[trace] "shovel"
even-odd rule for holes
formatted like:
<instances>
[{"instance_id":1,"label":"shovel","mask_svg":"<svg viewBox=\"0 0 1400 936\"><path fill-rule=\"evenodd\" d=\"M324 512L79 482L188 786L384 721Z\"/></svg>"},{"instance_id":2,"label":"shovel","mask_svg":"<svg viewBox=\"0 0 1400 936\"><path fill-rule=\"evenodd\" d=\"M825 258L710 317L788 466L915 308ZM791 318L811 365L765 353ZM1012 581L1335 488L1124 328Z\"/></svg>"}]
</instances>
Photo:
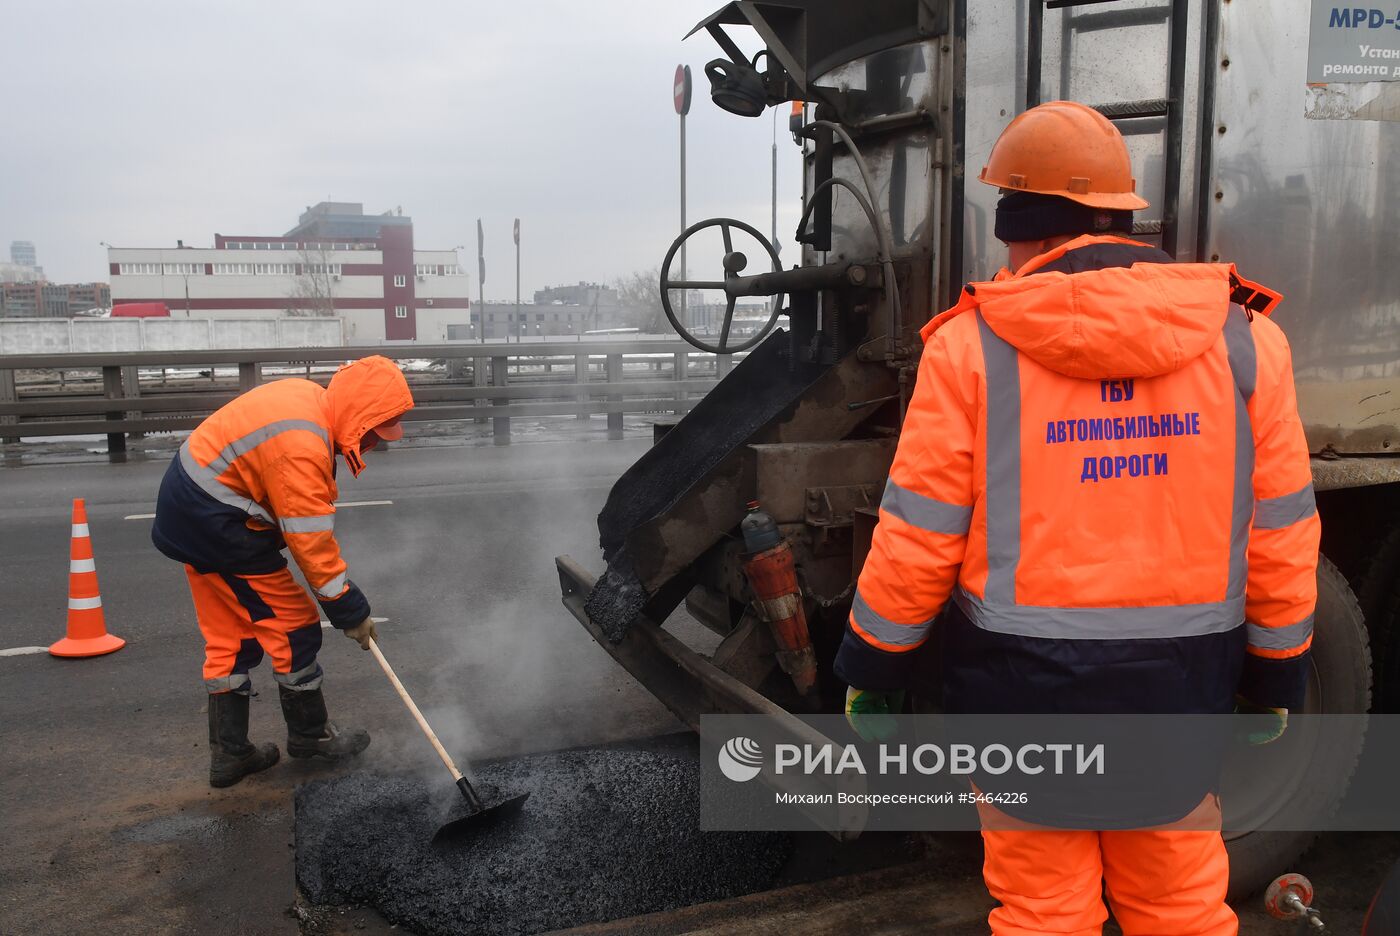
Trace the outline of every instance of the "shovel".
<instances>
[{"instance_id":1,"label":"shovel","mask_svg":"<svg viewBox=\"0 0 1400 936\"><path fill-rule=\"evenodd\" d=\"M374 639L370 638L367 645L397 692L448 769L467 804L468 814L443 824L432 837L432 844L439 844L455 840L482 830L518 813L529 796L528 792L513 796L487 807L447 752L382 653Z\"/></svg>"}]
</instances>

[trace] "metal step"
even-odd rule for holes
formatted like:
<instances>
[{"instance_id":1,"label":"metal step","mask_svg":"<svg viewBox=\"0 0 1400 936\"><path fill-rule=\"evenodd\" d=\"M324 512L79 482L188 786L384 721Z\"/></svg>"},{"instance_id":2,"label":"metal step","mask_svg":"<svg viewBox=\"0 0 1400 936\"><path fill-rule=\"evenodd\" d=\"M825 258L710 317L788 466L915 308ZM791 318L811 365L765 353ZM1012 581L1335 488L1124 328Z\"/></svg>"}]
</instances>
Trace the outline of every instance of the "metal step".
<instances>
[{"instance_id":1,"label":"metal step","mask_svg":"<svg viewBox=\"0 0 1400 936\"><path fill-rule=\"evenodd\" d=\"M1124 137L1163 134L1167 125L1164 116L1145 118L1127 118L1116 121L1117 128Z\"/></svg>"},{"instance_id":2,"label":"metal step","mask_svg":"<svg viewBox=\"0 0 1400 936\"><path fill-rule=\"evenodd\" d=\"M1085 33L1123 27L1153 25L1167 22L1171 13L1171 6L1156 7L1121 10L1109 10L1101 12L1079 14L1070 18L1068 28L1077 33Z\"/></svg>"},{"instance_id":3,"label":"metal step","mask_svg":"<svg viewBox=\"0 0 1400 936\"><path fill-rule=\"evenodd\" d=\"M1141 220L1133 222L1132 229L1132 233L1136 235L1145 234L1161 234L1163 225L1161 220Z\"/></svg>"},{"instance_id":4,"label":"metal step","mask_svg":"<svg viewBox=\"0 0 1400 936\"><path fill-rule=\"evenodd\" d=\"M1111 120L1126 120L1130 119L1168 116L1173 102L1169 99L1148 99L1135 101L1119 102L1093 105L1093 108Z\"/></svg>"}]
</instances>

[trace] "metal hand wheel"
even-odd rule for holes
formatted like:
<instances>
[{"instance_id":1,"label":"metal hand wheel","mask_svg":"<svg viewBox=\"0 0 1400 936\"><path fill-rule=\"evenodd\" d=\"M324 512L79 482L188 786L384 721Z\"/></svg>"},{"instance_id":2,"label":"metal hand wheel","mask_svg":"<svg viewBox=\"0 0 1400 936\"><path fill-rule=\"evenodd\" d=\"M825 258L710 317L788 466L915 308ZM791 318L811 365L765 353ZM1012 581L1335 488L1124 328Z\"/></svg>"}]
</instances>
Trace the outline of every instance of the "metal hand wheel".
<instances>
[{"instance_id":1,"label":"metal hand wheel","mask_svg":"<svg viewBox=\"0 0 1400 936\"><path fill-rule=\"evenodd\" d=\"M664 312L677 333L688 342L703 351L720 354L727 354L752 348L768 336L775 326L782 307L783 293L774 295L771 315L757 334L737 344L731 344L729 340L736 300L739 294L734 288L740 279L739 274L747 265L747 256L733 249L731 229L737 228L756 239L771 258L773 273L781 270L780 258L772 245L758 230L743 222L728 218L712 218L690 226L673 243L665 256L660 273L660 292ZM724 248L724 279L719 281L672 280L670 274L672 261L685 241L701 230L720 226ZM698 337L679 321L671 302L670 293L671 289L723 289L726 295L726 308L718 344L713 344Z\"/></svg>"}]
</instances>

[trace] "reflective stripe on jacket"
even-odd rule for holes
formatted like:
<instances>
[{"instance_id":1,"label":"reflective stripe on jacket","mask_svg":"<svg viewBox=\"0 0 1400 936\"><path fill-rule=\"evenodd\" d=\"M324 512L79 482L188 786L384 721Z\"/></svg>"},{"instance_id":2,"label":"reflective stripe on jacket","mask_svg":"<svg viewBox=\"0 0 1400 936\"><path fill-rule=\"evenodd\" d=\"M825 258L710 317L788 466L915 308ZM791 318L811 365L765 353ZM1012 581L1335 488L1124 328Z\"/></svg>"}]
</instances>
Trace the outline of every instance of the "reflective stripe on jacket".
<instances>
[{"instance_id":1,"label":"reflective stripe on jacket","mask_svg":"<svg viewBox=\"0 0 1400 936\"><path fill-rule=\"evenodd\" d=\"M286 567L280 549L288 548L333 625L351 627L369 615L369 603L347 575L347 567L334 534L335 454L341 452L357 475L363 468L359 443L367 430L408 410L414 404L400 369L385 357L371 356L340 369L326 389L313 382L296 378L273 381L243 394L208 417L181 446L161 485L152 537L160 551L205 573L262 574Z\"/></svg>"},{"instance_id":2,"label":"reflective stripe on jacket","mask_svg":"<svg viewBox=\"0 0 1400 936\"><path fill-rule=\"evenodd\" d=\"M1177 264L1156 248L1118 237L1081 237L1032 261L1022 272L967 287L958 305L929 323L919 374L836 666L843 679L863 689L904 687L939 610L953 598L944 655L947 705L967 711L1228 711L1237 689L1261 705L1299 705L1311 639L1319 530L1306 443L1297 413L1288 343L1267 316L1280 297L1241 280L1229 264Z\"/></svg>"}]
</instances>

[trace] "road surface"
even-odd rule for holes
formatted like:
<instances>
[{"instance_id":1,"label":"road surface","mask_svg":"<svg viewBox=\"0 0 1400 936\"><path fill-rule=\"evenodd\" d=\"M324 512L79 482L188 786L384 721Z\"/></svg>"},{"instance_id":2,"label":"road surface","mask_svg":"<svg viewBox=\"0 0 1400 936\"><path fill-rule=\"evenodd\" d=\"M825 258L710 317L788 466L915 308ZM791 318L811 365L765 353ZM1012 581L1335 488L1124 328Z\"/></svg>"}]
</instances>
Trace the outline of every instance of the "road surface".
<instances>
[{"instance_id":1,"label":"road surface","mask_svg":"<svg viewBox=\"0 0 1400 936\"><path fill-rule=\"evenodd\" d=\"M129 644L109 657L62 661L43 654L0 657L0 809L6 831L0 861L0 932L125 932L296 933L296 922L284 913L292 898L290 791L298 781L327 773L327 766L288 761L227 791L209 790L201 644L182 570L151 547L148 518L165 462L0 469L0 650L47 645L64 633L70 500L85 497L108 626ZM647 446L643 441L406 449L374 454L359 480L340 472L342 502L393 501L340 510L336 527L354 577L380 616L383 648L450 749L481 758L675 730L679 724L615 664L560 607L552 557L568 551L600 568L593 520L612 482ZM385 770L442 770L372 659L349 640L327 630L322 657L332 718L368 727L374 738L364 765ZM254 671L253 738L280 741L284 734L276 688L266 664Z\"/></svg>"},{"instance_id":2,"label":"road surface","mask_svg":"<svg viewBox=\"0 0 1400 936\"><path fill-rule=\"evenodd\" d=\"M295 934L307 924L288 912L293 900L291 791L299 782L345 769L422 772L427 782L442 783L439 765L369 656L330 630L322 654L332 717L369 728L375 740L361 763L345 768L288 761L227 791L208 789L205 700L200 673L202 647L181 569L150 546L148 520L165 457L119 464L38 464L27 457L5 459L0 471L0 651L46 646L64 633L70 500L85 497L108 625L129 644L113 656L61 661L43 653L0 656L0 817L0 933L110 933ZM561 608L552 558L566 552L601 570L594 519L613 481L649 444L638 438L615 442L593 440L417 447L372 454L360 480L342 472L338 532L355 579L387 622L381 629L384 650L451 750L480 759L673 731L679 724L611 660ZM1397 835L1330 837L1302 868L1318 875L1324 898L1355 922L1371 888L1400 850ZM254 671L252 737L281 741L284 733L275 686L265 665ZM905 891L907 900L984 901L974 854L926 900ZM792 907L767 897L739 915L747 919L767 907L784 920ZM1288 932L1253 915L1245 933ZM379 925L352 911L342 923ZM842 914L835 908L822 916L834 926Z\"/></svg>"}]
</instances>

